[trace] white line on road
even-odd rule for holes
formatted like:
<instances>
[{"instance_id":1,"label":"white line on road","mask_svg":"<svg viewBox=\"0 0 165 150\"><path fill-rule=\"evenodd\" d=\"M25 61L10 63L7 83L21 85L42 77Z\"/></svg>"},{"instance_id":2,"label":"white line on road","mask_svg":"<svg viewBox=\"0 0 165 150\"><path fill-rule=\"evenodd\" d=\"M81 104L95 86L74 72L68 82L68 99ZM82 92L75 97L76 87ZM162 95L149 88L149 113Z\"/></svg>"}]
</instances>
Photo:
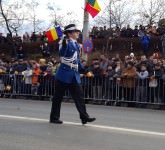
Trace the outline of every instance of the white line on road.
<instances>
[{"instance_id":1,"label":"white line on road","mask_svg":"<svg viewBox=\"0 0 165 150\"><path fill-rule=\"evenodd\" d=\"M157 132L142 130L133 129L125 128L116 127L108 126L100 125L88 124L84 126L90 127L107 130L124 132L128 133L141 134L149 135L160 136L165 137L165 133L163 132ZM36 118L28 117L16 116L4 115L0 115L0 118L9 119L19 120L32 121L43 122L47 122L50 120L46 119ZM82 125L81 123L69 122L64 122L64 124L71 125Z\"/></svg>"}]
</instances>

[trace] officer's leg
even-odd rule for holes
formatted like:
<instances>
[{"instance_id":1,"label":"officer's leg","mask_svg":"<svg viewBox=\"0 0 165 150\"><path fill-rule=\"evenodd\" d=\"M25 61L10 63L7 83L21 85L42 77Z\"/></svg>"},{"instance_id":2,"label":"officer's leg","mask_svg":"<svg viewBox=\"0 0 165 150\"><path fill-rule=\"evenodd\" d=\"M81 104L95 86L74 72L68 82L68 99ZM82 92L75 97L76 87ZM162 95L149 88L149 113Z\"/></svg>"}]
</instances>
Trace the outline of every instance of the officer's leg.
<instances>
[{"instance_id":1,"label":"officer's leg","mask_svg":"<svg viewBox=\"0 0 165 150\"><path fill-rule=\"evenodd\" d=\"M67 88L67 84L62 82L58 80L56 80L55 83L55 92L53 96L52 102L52 106L50 116L50 121L57 120L59 120L60 116L61 103L66 89Z\"/></svg>"},{"instance_id":2,"label":"officer's leg","mask_svg":"<svg viewBox=\"0 0 165 150\"><path fill-rule=\"evenodd\" d=\"M73 83L69 85L69 90L71 94L73 99L74 99L76 107L80 115L80 119L85 119L89 117L89 116L86 111L85 101L83 97L83 93L82 86L80 84L76 83Z\"/></svg>"}]
</instances>

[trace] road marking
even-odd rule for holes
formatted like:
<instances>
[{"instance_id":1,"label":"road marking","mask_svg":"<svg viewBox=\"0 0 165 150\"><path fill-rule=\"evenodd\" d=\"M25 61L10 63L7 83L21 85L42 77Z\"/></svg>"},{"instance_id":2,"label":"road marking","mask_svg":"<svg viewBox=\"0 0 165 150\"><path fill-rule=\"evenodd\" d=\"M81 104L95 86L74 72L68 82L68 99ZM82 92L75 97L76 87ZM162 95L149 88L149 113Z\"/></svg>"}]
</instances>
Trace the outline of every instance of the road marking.
<instances>
[{"instance_id":1,"label":"road marking","mask_svg":"<svg viewBox=\"0 0 165 150\"><path fill-rule=\"evenodd\" d=\"M165 133L163 132L158 132L150 131L142 130L134 129L126 128L114 127L110 126L98 125L91 124L87 124L84 126L90 127L107 130L122 132L130 133L139 134L152 135L157 136L161 136L165 137ZM7 119L21 120L30 121L44 122L48 122L49 121L48 119L34 118L30 117L16 116L4 115L0 115L0 118ZM81 123L71 122L66 122L65 120L64 124L71 125L82 125Z\"/></svg>"}]
</instances>

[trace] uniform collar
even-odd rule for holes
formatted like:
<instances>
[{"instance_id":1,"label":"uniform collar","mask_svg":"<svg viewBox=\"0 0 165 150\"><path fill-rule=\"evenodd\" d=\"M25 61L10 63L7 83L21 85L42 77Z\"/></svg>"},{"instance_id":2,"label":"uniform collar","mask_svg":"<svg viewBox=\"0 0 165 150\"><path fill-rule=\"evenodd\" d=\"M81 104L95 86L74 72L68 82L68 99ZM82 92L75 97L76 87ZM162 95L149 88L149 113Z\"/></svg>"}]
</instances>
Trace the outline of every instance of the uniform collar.
<instances>
[{"instance_id":1,"label":"uniform collar","mask_svg":"<svg viewBox=\"0 0 165 150\"><path fill-rule=\"evenodd\" d=\"M74 43L78 41L72 38L70 38L70 42L71 41Z\"/></svg>"}]
</instances>

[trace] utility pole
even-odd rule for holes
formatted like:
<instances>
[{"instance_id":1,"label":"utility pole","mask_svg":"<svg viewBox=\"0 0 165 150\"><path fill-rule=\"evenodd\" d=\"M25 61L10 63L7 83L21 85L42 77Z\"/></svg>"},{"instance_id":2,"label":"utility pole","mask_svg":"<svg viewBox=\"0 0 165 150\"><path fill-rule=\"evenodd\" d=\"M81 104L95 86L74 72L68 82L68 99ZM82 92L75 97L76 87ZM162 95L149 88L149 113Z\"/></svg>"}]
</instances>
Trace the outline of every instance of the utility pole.
<instances>
[{"instance_id":1,"label":"utility pole","mask_svg":"<svg viewBox=\"0 0 165 150\"><path fill-rule=\"evenodd\" d=\"M89 37L89 14L84 8L84 16L83 29L83 41L87 38ZM84 49L82 52L83 58L87 61L88 61L88 57L87 53L84 52ZM86 0L85 1L85 7L86 5Z\"/></svg>"}]
</instances>

